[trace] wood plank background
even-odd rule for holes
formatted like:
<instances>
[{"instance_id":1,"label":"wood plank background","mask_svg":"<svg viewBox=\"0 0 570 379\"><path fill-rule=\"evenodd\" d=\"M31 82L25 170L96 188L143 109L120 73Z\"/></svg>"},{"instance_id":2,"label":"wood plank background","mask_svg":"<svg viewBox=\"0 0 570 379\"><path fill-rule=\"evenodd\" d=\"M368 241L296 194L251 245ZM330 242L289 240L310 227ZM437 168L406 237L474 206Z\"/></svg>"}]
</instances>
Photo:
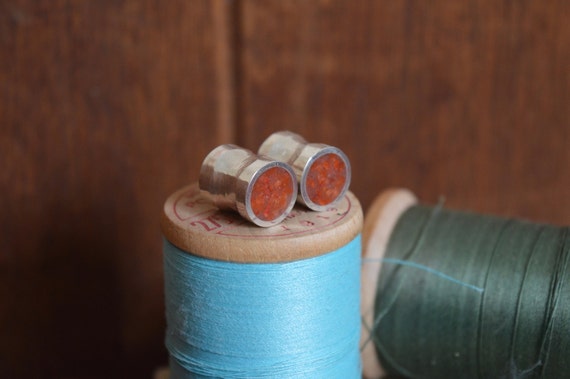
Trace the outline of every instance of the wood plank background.
<instances>
[{"instance_id":1,"label":"wood plank background","mask_svg":"<svg viewBox=\"0 0 570 379\"><path fill-rule=\"evenodd\" d=\"M451 206L560 224L570 224L570 3L563 0L545 2L494 0L461 2L365 1L170 1L0 0L0 356L0 375L12 378L65 378L126 377L150 377L153 368L165 363L161 239L158 218L164 198L179 187L196 180L202 158L217 144L233 142L254 150L272 131L287 129L302 133L307 139L340 146L351 159L354 171L352 188L365 207L385 187L400 186L412 189L421 199L433 203L443 194Z\"/></svg>"}]
</instances>

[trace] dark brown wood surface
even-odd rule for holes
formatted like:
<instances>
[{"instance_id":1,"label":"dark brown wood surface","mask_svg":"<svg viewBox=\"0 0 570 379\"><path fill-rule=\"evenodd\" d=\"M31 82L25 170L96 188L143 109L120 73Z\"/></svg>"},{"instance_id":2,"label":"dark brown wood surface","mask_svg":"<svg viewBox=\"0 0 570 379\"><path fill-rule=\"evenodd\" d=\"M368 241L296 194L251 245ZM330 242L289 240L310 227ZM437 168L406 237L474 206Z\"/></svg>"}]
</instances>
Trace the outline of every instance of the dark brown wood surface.
<instances>
[{"instance_id":1,"label":"dark brown wood surface","mask_svg":"<svg viewBox=\"0 0 570 379\"><path fill-rule=\"evenodd\" d=\"M570 3L562 1L548 3L507 1L455 2L368 1L360 2L336 1L275 1L260 7L256 2L245 2L241 14L242 39L240 85L240 142L249 147L256 147L272 129L291 129L305 135L307 139L334 144L344 149L353 163L354 183L352 188L366 207L380 190L390 186L402 186L413 190L422 200L433 203L441 196L446 196L449 206L570 224L570 148L570 26L565 17L570 15Z\"/></svg>"},{"instance_id":2,"label":"dark brown wood surface","mask_svg":"<svg viewBox=\"0 0 570 379\"><path fill-rule=\"evenodd\" d=\"M353 190L366 208L380 191L389 186L409 187L423 200L433 203L444 194L450 206L570 225L570 3L562 0L546 2L510 1L449 2L371 1L168 1L18 1L0 1L0 343L0 376L13 378L92 377L149 377L153 368L165 363L160 209L168 194L197 179L199 164L208 151L220 143L235 142L253 150L273 131L288 129L302 133L309 140L337 145L348 154L353 165Z\"/></svg>"},{"instance_id":3,"label":"dark brown wood surface","mask_svg":"<svg viewBox=\"0 0 570 379\"><path fill-rule=\"evenodd\" d=\"M165 362L161 238L159 219L163 202L170 193L196 179L202 157L218 143L227 142L227 127L219 124L219 69L217 35L213 27L217 22L211 2L161 1L49 1L0 2L0 187L1 191L0 210L0 376L7 378L35 378L108 377L115 372L121 377L150 377L151 370Z\"/></svg>"}]
</instances>

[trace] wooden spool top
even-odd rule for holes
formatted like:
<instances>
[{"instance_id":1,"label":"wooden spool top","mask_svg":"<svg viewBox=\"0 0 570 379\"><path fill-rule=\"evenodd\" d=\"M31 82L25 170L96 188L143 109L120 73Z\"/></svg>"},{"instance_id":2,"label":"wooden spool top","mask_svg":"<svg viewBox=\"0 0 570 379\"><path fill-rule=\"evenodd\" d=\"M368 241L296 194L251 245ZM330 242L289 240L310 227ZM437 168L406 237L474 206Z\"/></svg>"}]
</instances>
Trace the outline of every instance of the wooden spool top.
<instances>
[{"instance_id":1,"label":"wooden spool top","mask_svg":"<svg viewBox=\"0 0 570 379\"><path fill-rule=\"evenodd\" d=\"M363 219L361 206L356 197L350 192L336 204L321 212L315 212L297 204L293 210L281 224L267 228L260 228L240 217L237 213L219 210L208 198L202 195L196 182L172 194L165 202L161 222L162 230L166 239L181 250L210 259L235 262L268 263L293 261L320 255L333 251L345 245L357 236L361 231Z\"/></svg>"}]
</instances>

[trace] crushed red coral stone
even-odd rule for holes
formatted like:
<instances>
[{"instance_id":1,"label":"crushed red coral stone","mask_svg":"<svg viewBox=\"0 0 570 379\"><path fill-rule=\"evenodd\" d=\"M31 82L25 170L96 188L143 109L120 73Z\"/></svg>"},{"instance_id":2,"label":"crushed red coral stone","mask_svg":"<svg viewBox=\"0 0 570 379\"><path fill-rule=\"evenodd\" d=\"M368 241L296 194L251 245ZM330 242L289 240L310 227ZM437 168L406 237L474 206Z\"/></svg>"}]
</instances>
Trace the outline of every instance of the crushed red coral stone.
<instances>
[{"instance_id":1,"label":"crushed red coral stone","mask_svg":"<svg viewBox=\"0 0 570 379\"><path fill-rule=\"evenodd\" d=\"M343 159L335 153L327 153L315 160L309 169L306 178L306 192L310 200L317 205L326 205L335 201L343 190L346 181L347 173L346 165Z\"/></svg>"},{"instance_id":2,"label":"crushed red coral stone","mask_svg":"<svg viewBox=\"0 0 570 379\"><path fill-rule=\"evenodd\" d=\"M284 213L289 205L294 192L294 182L289 172L285 169L281 167L272 167L261 174L253 185L250 200L251 209L258 218L265 221L271 221L276 219Z\"/></svg>"}]
</instances>

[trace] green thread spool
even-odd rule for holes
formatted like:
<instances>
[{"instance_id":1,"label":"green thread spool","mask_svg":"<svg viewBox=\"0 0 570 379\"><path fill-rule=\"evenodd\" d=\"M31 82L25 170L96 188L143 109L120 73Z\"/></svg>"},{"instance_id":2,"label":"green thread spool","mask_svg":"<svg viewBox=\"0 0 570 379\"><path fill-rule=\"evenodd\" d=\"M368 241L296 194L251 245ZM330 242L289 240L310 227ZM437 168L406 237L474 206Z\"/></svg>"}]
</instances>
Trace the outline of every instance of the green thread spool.
<instances>
[{"instance_id":1,"label":"green thread spool","mask_svg":"<svg viewBox=\"0 0 570 379\"><path fill-rule=\"evenodd\" d=\"M418 205L413 194L403 190L393 190L380 195L368 212L363 231L364 262L363 266L362 305L363 329L361 345L365 377L380 377L385 373L412 378L566 378L570 377L570 252L570 234L567 228L481 215Z\"/></svg>"}]
</instances>

